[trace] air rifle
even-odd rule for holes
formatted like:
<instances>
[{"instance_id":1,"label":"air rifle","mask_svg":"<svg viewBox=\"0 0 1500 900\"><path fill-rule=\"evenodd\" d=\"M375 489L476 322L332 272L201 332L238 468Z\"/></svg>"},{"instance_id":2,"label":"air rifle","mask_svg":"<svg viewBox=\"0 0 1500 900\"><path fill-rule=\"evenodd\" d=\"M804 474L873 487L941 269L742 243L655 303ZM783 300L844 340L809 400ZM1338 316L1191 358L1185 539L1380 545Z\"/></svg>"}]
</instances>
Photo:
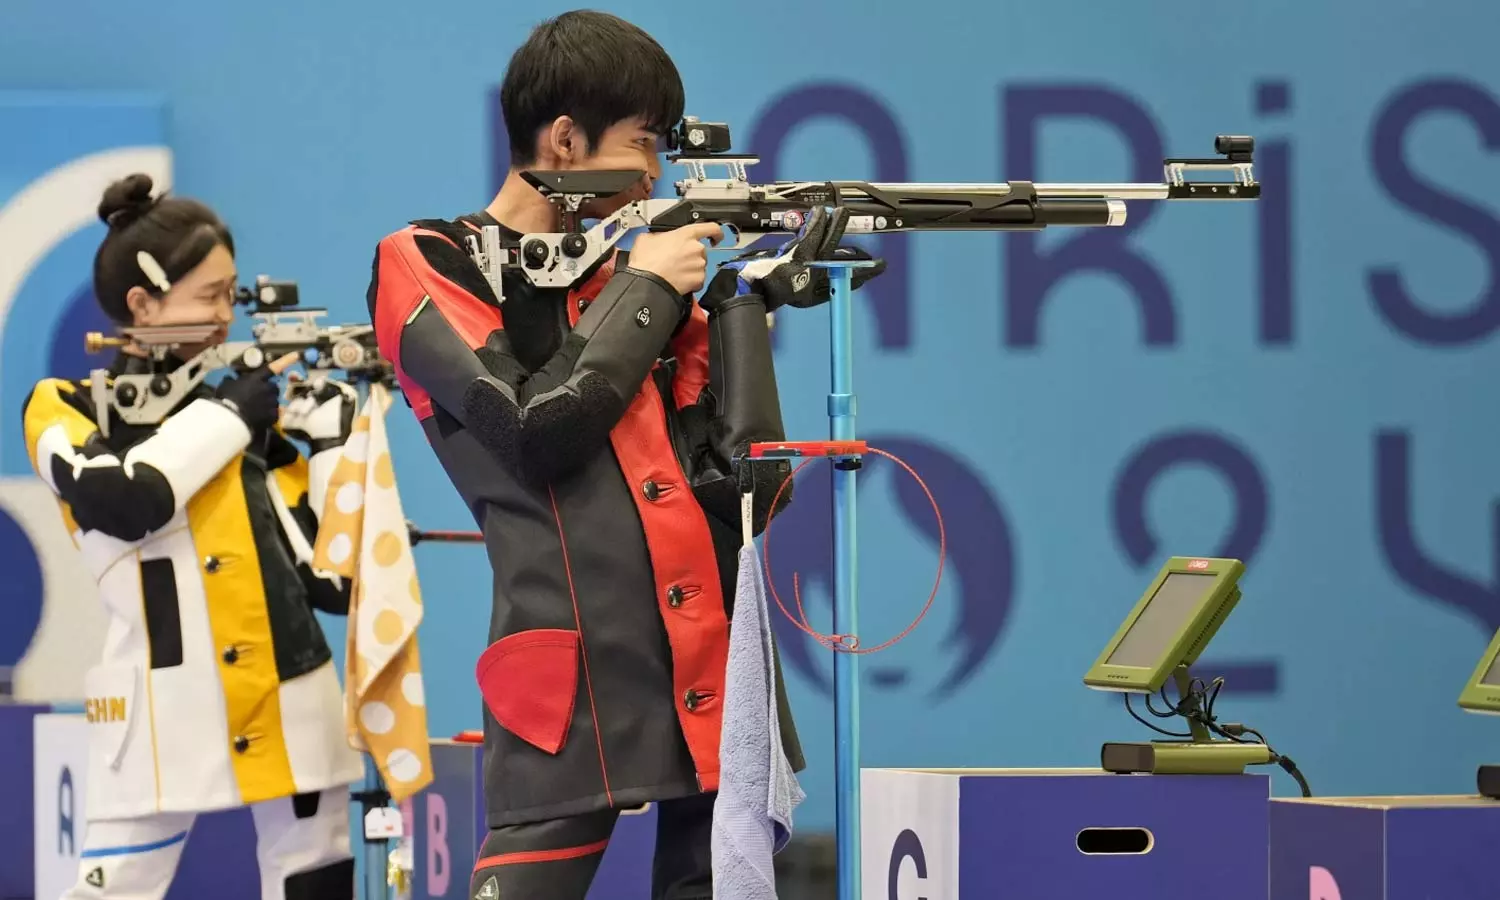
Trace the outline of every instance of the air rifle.
<instances>
[{"instance_id":1,"label":"air rifle","mask_svg":"<svg viewBox=\"0 0 1500 900\"><path fill-rule=\"evenodd\" d=\"M466 238L469 252L503 303L502 274L517 272L537 287L566 287L606 255L626 233L641 227L658 232L704 221L722 224L732 235L721 249L745 248L766 235L796 233L814 206L840 206L850 210L847 235L921 231L1032 231L1050 227L1107 227L1124 225L1127 201L1176 200L1256 200L1261 189L1253 174L1253 137L1220 134L1215 141L1216 159L1165 159L1163 183L1086 184L1041 184L1024 181L997 183L874 183L858 181L750 183L747 168L759 161L756 156L731 154L729 125L686 118L668 134L669 162L688 168L689 178L675 182L677 198L632 201L587 229L582 226L587 202L618 195L642 183L645 172L624 170L576 171L522 171L520 176L558 208L562 232L525 234L513 240L491 225ZM725 166L728 178L709 179L708 166ZM1199 180L1203 173L1216 173L1222 180Z\"/></svg>"},{"instance_id":2,"label":"air rifle","mask_svg":"<svg viewBox=\"0 0 1500 900\"><path fill-rule=\"evenodd\" d=\"M220 326L216 324L134 327L122 328L116 338L93 331L85 336L86 351L95 354L110 346L133 345L145 352L151 371L110 376L104 369L91 372L91 387L101 433L108 437L109 411L112 407L127 424L152 425L160 423L209 373L228 367L240 371L254 369L289 352L300 353L311 377L330 376L341 372L352 383L380 382L393 390L398 388L391 365L378 352L372 325L321 326L318 321L327 314L326 308L300 308L296 282L274 282L263 275L258 277L254 289L239 287L235 303L252 307L252 340L224 342L201 351L194 358L173 369L166 358L179 347L200 344L211 339Z\"/></svg>"}]
</instances>

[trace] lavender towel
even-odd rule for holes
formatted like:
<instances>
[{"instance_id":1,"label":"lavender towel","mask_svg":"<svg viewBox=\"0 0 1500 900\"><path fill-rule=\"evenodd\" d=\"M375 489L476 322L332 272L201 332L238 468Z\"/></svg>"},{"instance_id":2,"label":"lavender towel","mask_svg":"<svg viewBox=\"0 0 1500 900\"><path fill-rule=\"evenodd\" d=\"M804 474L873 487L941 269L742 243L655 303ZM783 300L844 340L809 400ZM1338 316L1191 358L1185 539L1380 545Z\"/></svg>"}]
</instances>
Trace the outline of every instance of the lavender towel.
<instances>
[{"instance_id":1,"label":"lavender towel","mask_svg":"<svg viewBox=\"0 0 1500 900\"><path fill-rule=\"evenodd\" d=\"M784 847L792 833L792 811L805 797L782 747L776 700L770 614L759 560L753 543L740 549L739 572L730 636L720 756L720 786L714 809L712 836L712 867L715 899L722 900L776 900L773 855Z\"/></svg>"}]
</instances>

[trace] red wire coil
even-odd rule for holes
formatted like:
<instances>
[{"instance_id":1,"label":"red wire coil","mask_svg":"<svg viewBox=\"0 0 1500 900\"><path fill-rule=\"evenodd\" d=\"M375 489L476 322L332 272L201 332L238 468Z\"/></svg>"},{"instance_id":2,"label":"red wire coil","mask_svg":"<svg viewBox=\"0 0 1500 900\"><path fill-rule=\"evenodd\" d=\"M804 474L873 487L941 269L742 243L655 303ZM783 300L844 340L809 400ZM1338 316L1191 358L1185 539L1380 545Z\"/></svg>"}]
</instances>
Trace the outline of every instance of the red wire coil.
<instances>
[{"instance_id":1,"label":"red wire coil","mask_svg":"<svg viewBox=\"0 0 1500 900\"><path fill-rule=\"evenodd\" d=\"M792 616L776 591L770 561L770 545L771 521L767 522L764 532L762 550L766 581L779 609L794 625L826 648L839 652L859 654L873 653L888 648L906 637L918 626L930 609L939 589L946 555L946 535L940 508L930 489L912 467L891 453L868 446L867 452L889 459L904 469L920 486L933 508L939 531L939 559L935 581L926 603L915 619L900 633L882 644L869 648L861 648L858 636L851 634L823 634L810 626L800 595L799 576L793 572L794 595L800 619ZM810 456L793 468L783 480L774 497L770 508L775 509L787 487L802 468L818 458Z\"/></svg>"}]
</instances>

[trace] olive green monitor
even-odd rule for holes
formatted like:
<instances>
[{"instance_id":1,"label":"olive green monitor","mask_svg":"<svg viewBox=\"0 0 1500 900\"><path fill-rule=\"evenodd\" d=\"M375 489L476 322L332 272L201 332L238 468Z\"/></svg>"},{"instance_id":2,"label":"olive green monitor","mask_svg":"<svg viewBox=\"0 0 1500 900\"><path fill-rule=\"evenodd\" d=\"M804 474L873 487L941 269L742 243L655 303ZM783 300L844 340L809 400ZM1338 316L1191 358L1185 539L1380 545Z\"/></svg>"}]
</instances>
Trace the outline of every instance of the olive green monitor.
<instances>
[{"instance_id":1,"label":"olive green monitor","mask_svg":"<svg viewBox=\"0 0 1500 900\"><path fill-rule=\"evenodd\" d=\"M1239 560L1196 557L1171 557L1138 600L1083 680L1092 689L1124 693L1129 706L1129 694L1152 694L1162 690L1169 677L1176 683L1179 699L1178 713L1190 727L1185 739L1105 743L1101 749L1101 766L1105 771L1124 774L1236 774L1248 766L1272 762L1270 750L1264 743L1214 739L1204 719L1201 692L1193 692L1190 668L1240 599L1238 580L1245 568Z\"/></svg>"},{"instance_id":2,"label":"olive green monitor","mask_svg":"<svg viewBox=\"0 0 1500 900\"><path fill-rule=\"evenodd\" d=\"M1135 605L1084 678L1084 684L1096 690L1150 694L1158 692L1178 668L1191 666L1239 600L1238 579L1245 568L1239 560L1195 557L1171 557Z\"/></svg>"},{"instance_id":3,"label":"olive green monitor","mask_svg":"<svg viewBox=\"0 0 1500 900\"><path fill-rule=\"evenodd\" d=\"M1497 632L1484 652L1459 698L1459 705L1467 711L1481 714L1500 715L1500 632Z\"/></svg>"},{"instance_id":4,"label":"olive green monitor","mask_svg":"<svg viewBox=\"0 0 1500 900\"><path fill-rule=\"evenodd\" d=\"M1500 715L1500 631L1496 632L1481 657L1459 698L1459 705L1468 712L1488 715ZM1478 767L1477 780L1479 793L1487 798L1500 800L1500 765L1486 764Z\"/></svg>"}]
</instances>

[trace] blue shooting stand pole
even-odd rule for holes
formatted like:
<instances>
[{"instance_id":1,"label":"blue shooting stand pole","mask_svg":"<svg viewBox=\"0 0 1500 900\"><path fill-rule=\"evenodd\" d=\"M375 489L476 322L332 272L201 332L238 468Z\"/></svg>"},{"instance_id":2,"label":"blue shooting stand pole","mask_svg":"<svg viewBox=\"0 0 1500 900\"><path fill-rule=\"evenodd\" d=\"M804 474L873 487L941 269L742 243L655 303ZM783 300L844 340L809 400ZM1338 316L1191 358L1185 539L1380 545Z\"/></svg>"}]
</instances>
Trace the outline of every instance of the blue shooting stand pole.
<instances>
[{"instance_id":1,"label":"blue shooting stand pole","mask_svg":"<svg viewBox=\"0 0 1500 900\"><path fill-rule=\"evenodd\" d=\"M387 879L387 859L389 852L389 841L385 839L371 840L366 835L366 817L371 809L386 805L384 801L377 802L377 798L386 794L382 779L372 757L366 752L364 756L365 778L361 789L353 794L359 811L356 836L362 849L363 876L363 891L358 894L359 900L386 900L389 896L389 887Z\"/></svg>"},{"instance_id":2,"label":"blue shooting stand pole","mask_svg":"<svg viewBox=\"0 0 1500 900\"><path fill-rule=\"evenodd\" d=\"M833 624L832 628L835 731L836 824L838 900L860 900L860 840L859 685L858 675L857 628L856 478L861 456L868 448L854 436L856 406L853 388L853 360L852 269L876 265L872 260L813 261L810 266L827 270L831 291L831 383L828 404L831 442L772 442L752 445L750 453L736 464L749 466L757 458L790 458L813 455L829 458L835 466L832 479L834 512ZM748 469L741 469L741 491L747 491Z\"/></svg>"},{"instance_id":3,"label":"blue shooting stand pole","mask_svg":"<svg viewBox=\"0 0 1500 900\"><path fill-rule=\"evenodd\" d=\"M836 830L838 900L860 900L860 842L859 655L836 649L833 655L835 721ZM853 385L853 344L852 269L874 265L865 261L812 262L812 266L827 269L831 290L831 380L828 408L831 440L855 440L856 403ZM846 457L835 460L832 474L834 551L832 635L857 635L856 478L859 458Z\"/></svg>"}]
</instances>

